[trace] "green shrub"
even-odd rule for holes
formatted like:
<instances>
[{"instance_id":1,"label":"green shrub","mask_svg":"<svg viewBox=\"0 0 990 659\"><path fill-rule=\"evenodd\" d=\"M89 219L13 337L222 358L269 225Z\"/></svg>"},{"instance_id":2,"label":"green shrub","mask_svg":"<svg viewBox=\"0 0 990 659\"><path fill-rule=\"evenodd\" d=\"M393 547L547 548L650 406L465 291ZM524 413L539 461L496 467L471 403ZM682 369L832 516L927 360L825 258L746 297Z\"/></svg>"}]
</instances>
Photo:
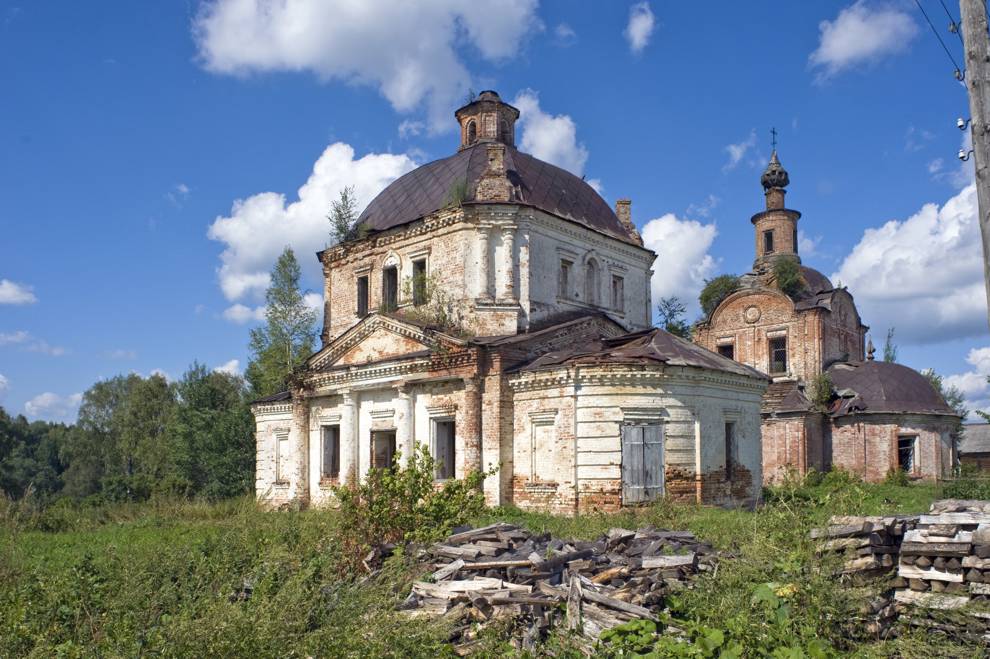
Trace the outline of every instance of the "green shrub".
<instances>
[{"instance_id":1,"label":"green shrub","mask_svg":"<svg viewBox=\"0 0 990 659\"><path fill-rule=\"evenodd\" d=\"M775 260L773 268L775 281L778 288L787 295L793 298L798 296L807 290L807 283L802 275L799 263L794 257L782 257Z\"/></svg>"},{"instance_id":2,"label":"green shrub","mask_svg":"<svg viewBox=\"0 0 990 659\"><path fill-rule=\"evenodd\" d=\"M894 467L891 467L888 471L885 477L885 484L902 487L910 485L910 480L906 471L902 469Z\"/></svg>"},{"instance_id":3,"label":"green shrub","mask_svg":"<svg viewBox=\"0 0 990 659\"><path fill-rule=\"evenodd\" d=\"M723 300L739 289L740 281L738 276L726 274L707 280L699 296L699 303L705 316L709 317Z\"/></svg>"},{"instance_id":4,"label":"green shrub","mask_svg":"<svg viewBox=\"0 0 990 659\"><path fill-rule=\"evenodd\" d=\"M946 498L969 499L990 499L990 474L980 470L974 465L963 465L960 469L960 477L945 481L942 486L942 495Z\"/></svg>"},{"instance_id":5,"label":"green shrub","mask_svg":"<svg viewBox=\"0 0 990 659\"><path fill-rule=\"evenodd\" d=\"M835 395L833 383L828 372L823 372L812 379L807 388L808 399L815 411L822 412L827 411L833 397Z\"/></svg>"}]
</instances>

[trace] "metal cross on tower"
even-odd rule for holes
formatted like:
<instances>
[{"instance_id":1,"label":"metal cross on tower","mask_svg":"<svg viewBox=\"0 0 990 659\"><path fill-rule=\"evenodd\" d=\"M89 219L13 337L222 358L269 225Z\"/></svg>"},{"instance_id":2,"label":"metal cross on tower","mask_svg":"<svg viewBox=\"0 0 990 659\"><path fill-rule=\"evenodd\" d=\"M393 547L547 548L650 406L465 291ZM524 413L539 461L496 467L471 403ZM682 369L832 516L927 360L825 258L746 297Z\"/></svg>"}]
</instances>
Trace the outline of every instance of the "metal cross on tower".
<instances>
[{"instance_id":1,"label":"metal cross on tower","mask_svg":"<svg viewBox=\"0 0 990 659\"><path fill-rule=\"evenodd\" d=\"M772 150L774 151L776 150L777 142L777 132L774 126L771 128L772 142L771 140L772 146Z\"/></svg>"}]
</instances>

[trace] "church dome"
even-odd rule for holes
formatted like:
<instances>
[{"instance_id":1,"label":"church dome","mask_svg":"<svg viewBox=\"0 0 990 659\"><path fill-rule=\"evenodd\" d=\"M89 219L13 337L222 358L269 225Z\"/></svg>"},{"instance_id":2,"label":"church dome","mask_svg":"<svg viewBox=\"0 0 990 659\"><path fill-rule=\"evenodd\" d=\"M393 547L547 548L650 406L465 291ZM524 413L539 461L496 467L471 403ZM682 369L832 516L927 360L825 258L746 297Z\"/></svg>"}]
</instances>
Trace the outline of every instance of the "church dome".
<instances>
[{"instance_id":1,"label":"church dome","mask_svg":"<svg viewBox=\"0 0 990 659\"><path fill-rule=\"evenodd\" d=\"M475 203L477 184L489 165L486 143L480 141L465 146L452 156L428 163L400 177L375 197L360 216L359 221L372 231L381 231L409 223L450 205ZM629 243L639 244L626 230L615 213L598 193L585 181L561 168L519 151L511 145L505 144L505 172L511 186L509 202L537 208Z\"/></svg>"},{"instance_id":2,"label":"church dome","mask_svg":"<svg viewBox=\"0 0 990 659\"><path fill-rule=\"evenodd\" d=\"M807 266L801 265L800 267L801 273L805 281L808 285L808 293L815 295L822 292L830 291L835 288L827 276L816 270Z\"/></svg>"},{"instance_id":3,"label":"church dome","mask_svg":"<svg viewBox=\"0 0 990 659\"><path fill-rule=\"evenodd\" d=\"M827 369L838 398L833 404L832 414L836 416L858 413L908 413L942 415L955 415L954 411L949 407L927 379L921 373L901 364L870 360L858 362L842 362L834 364Z\"/></svg>"}]
</instances>

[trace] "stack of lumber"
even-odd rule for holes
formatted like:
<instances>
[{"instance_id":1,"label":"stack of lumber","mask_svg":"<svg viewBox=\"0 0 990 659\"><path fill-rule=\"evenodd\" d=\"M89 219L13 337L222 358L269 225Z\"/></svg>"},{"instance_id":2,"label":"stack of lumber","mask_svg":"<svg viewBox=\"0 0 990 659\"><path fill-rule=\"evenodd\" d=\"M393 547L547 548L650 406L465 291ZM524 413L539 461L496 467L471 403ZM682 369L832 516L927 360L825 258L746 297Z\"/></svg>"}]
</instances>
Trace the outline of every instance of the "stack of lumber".
<instances>
[{"instance_id":1,"label":"stack of lumber","mask_svg":"<svg viewBox=\"0 0 990 659\"><path fill-rule=\"evenodd\" d=\"M918 516L869 516L865 517L847 516L832 516L827 527L812 529L811 538L819 541L819 555L838 555L842 562L837 574L847 580L861 583L887 574L895 568L898 551L905 534L917 524Z\"/></svg>"},{"instance_id":2,"label":"stack of lumber","mask_svg":"<svg viewBox=\"0 0 990 659\"><path fill-rule=\"evenodd\" d=\"M901 547L895 600L901 605L903 623L948 634L963 640L990 641L990 615L979 610L988 610L990 595L990 501L943 500L934 503L929 514L920 516L917 528L906 533ZM933 611L958 611L959 615L949 617L932 615Z\"/></svg>"},{"instance_id":3,"label":"stack of lumber","mask_svg":"<svg viewBox=\"0 0 990 659\"><path fill-rule=\"evenodd\" d=\"M698 572L716 569L713 547L698 540L692 533L651 529L630 530L615 528L594 541L562 541L547 534L535 535L512 524L500 523L476 529L459 529L444 541L424 549L421 558L432 563L431 577L414 583L410 595L399 607L413 617L443 618L453 625L452 640L460 653L470 653L480 628L494 620L504 620L513 631L513 644L520 649L532 649L551 627L561 624L580 632L589 653L601 632L635 618L655 619L668 593L686 585Z\"/></svg>"}]
</instances>

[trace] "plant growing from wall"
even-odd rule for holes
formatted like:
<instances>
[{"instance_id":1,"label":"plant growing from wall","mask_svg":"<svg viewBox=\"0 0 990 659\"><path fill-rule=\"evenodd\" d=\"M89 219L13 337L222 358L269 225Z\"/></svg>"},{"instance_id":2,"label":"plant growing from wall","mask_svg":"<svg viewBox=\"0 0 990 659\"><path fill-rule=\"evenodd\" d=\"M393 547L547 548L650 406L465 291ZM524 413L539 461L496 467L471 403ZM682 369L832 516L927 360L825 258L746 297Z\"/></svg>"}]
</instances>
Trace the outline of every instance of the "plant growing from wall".
<instances>
[{"instance_id":1,"label":"plant growing from wall","mask_svg":"<svg viewBox=\"0 0 990 659\"><path fill-rule=\"evenodd\" d=\"M448 334L459 336L466 334L460 312L454 299L440 284L435 274L422 274L404 278L402 286L404 299L413 299L415 292L419 294L422 304L402 309L402 315L415 322L432 327Z\"/></svg>"},{"instance_id":2,"label":"plant growing from wall","mask_svg":"<svg viewBox=\"0 0 990 659\"><path fill-rule=\"evenodd\" d=\"M706 280L705 285L699 295L699 303L705 316L709 317L724 299L739 289L740 281L738 276L728 274L718 276L714 278Z\"/></svg>"},{"instance_id":3,"label":"plant growing from wall","mask_svg":"<svg viewBox=\"0 0 990 659\"><path fill-rule=\"evenodd\" d=\"M468 185L466 179L458 179L452 183L447 193L444 204L444 208L458 208L467 200L468 192Z\"/></svg>"},{"instance_id":4,"label":"plant growing from wall","mask_svg":"<svg viewBox=\"0 0 990 659\"><path fill-rule=\"evenodd\" d=\"M781 257L775 261L773 267L774 277L778 289L790 297L794 298L807 291L808 286L801 272L800 266L795 258L789 257Z\"/></svg>"},{"instance_id":5,"label":"plant growing from wall","mask_svg":"<svg viewBox=\"0 0 990 659\"><path fill-rule=\"evenodd\" d=\"M826 412L835 394L833 383L828 373L823 372L812 379L807 386L807 396L814 410L818 412Z\"/></svg>"}]
</instances>

